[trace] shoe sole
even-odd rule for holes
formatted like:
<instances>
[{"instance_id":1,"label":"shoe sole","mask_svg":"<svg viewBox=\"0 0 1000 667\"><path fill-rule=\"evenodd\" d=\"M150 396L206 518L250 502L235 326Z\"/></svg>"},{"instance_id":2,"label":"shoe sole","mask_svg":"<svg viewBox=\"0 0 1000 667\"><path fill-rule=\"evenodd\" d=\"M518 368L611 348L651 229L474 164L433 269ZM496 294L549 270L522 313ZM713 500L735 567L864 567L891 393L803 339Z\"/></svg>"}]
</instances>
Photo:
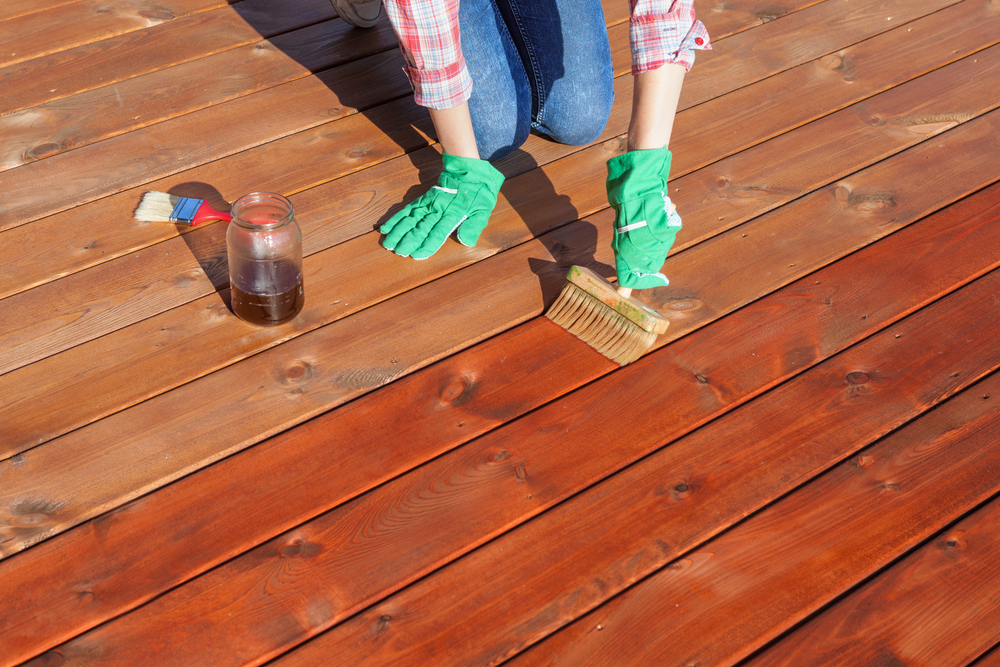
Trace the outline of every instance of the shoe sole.
<instances>
[{"instance_id":1,"label":"shoe sole","mask_svg":"<svg viewBox=\"0 0 1000 667\"><path fill-rule=\"evenodd\" d=\"M357 3L361 5L373 6L376 9L374 17L359 14L351 0L331 0L341 19L354 26L364 28L369 28L376 25L381 15L382 8L382 4L381 0L374 2L370 0L365 2Z\"/></svg>"}]
</instances>

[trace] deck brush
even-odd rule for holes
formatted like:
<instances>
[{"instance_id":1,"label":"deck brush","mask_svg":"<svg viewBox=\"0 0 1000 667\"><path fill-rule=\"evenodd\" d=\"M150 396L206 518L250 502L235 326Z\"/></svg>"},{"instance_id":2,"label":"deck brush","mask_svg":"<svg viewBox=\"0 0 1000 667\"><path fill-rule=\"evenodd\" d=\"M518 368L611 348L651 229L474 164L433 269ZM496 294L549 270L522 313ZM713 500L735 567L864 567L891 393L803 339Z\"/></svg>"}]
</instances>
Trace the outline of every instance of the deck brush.
<instances>
[{"instance_id":1,"label":"deck brush","mask_svg":"<svg viewBox=\"0 0 1000 667\"><path fill-rule=\"evenodd\" d=\"M187 224L194 226L210 220L231 221L231 214L217 211L207 204L204 200L180 196L162 192L148 191L144 195L134 214L135 219L148 222L171 222Z\"/></svg>"},{"instance_id":2,"label":"deck brush","mask_svg":"<svg viewBox=\"0 0 1000 667\"><path fill-rule=\"evenodd\" d=\"M669 321L631 295L632 289L623 287L617 289L593 271L584 267L572 266L567 276L567 284L546 315L550 319L570 332L613 361L623 366L637 359L652 346L658 335L666 331Z\"/></svg>"}]
</instances>

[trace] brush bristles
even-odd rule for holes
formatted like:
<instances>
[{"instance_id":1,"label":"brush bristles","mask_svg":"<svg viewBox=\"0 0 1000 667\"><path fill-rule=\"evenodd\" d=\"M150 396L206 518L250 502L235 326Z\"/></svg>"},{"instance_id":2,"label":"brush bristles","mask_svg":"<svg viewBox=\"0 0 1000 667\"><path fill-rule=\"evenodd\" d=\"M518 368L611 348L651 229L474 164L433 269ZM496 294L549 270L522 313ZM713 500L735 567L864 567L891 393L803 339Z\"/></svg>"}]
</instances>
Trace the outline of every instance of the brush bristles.
<instances>
[{"instance_id":1,"label":"brush bristles","mask_svg":"<svg viewBox=\"0 0 1000 667\"><path fill-rule=\"evenodd\" d=\"M656 340L657 334L644 330L577 286L569 282L559 297L549 310L546 316L588 344L603 355L623 366L639 358Z\"/></svg>"},{"instance_id":2,"label":"brush bristles","mask_svg":"<svg viewBox=\"0 0 1000 667\"><path fill-rule=\"evenodd\" d=\"M144 194L141 201L134 214L135 219L148 222L171 222L171 215L177 203L183 197L161 192L149 191Z\"/></svg>"}]
</instances>

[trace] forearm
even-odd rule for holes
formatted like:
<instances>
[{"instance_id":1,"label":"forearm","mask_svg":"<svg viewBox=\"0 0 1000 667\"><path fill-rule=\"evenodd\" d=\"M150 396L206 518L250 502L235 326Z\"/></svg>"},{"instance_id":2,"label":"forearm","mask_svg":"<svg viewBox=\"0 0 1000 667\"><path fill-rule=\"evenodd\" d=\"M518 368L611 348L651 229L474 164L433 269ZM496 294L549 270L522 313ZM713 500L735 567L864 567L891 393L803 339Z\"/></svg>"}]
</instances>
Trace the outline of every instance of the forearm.
<instances>
[{"instance_id":1,"label":"forearm","mask_svg":"<svg viewBox=\"0 0 1000 667\"><path fill-rule=\"evenodd\" d=\"M467 102L458 106L447 109L429 109L430 115L436 131L439 142L444 152L454 156L479 159L475 135Z\"/></svg>"},{"instance_id":2,"label":"forearm","mask_svg":"<svg viewBox=\"0 0 1000 667\"><path fill-rule=\"evenodd\" d=\"M633 97L632 112L628 135L628 150L638 150L664 148L668 148L686 67L679 64L666 64L658 68L637 74L633 78Z\"/></svg>"}]
</instances>

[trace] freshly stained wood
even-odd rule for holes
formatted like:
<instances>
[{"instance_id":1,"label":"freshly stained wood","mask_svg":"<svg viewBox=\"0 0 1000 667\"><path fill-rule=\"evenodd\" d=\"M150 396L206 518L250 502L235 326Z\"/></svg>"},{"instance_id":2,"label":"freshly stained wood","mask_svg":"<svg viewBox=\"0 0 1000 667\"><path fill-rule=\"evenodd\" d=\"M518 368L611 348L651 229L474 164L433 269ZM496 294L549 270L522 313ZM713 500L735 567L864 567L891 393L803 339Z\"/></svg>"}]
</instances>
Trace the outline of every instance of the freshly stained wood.
<instances>
[{"instance_id":1,"label":"freshly stained wood","mask_svg":"<svg viewBox=\"0 0 1000 667\"><path fill-rule=\"evenodd\" d=\"M957 519L967 508L979 505L1000 489L1000 450L990 445L1000 424L996 395L1000 388L1000 375L994 375L879 443L856 454L826 474L719 537L688 553L612 602L583 617L514 664L548 665L657 664L733 664L791 625ZM905 366L872 366L853 372L871 378L857 384L848 379L843 397L820 408L832 415L848 413L867 393L876 404L887 387L908 371ZM914 654L899 654L868 633L869 659L840 652L837 664L927 664ZM1000 276L994 275L962 291L971 293L1000 286ZM967 664L949 660L945 650L933 653L933 664ZM963 601L966 606L994 607L988 596ZM936 370L967 367L963 362L954 367L942 355ZM706 473L702 488L694 488L696 496L717 480ZM772 450L770 470L783 458L781 450ZM937 325L939 336L952 326L945 320ZM912 398L937 400L933 392ZM935 349L936 341L930 336L922 341ZM809 658L792 664L819 664ZM662 539L671 540L671 533L661 533ZM955 294L941 304L963 297ZM788 431L779 438L786 444Z\"/></svg>"},{"instance_id":2,"label":"freshly stained wood","mask_svg":"<svg viewBox=\"0 0 1000 667\"><path fill-rule=\"evenodd\" d=\"M328 0L165 1L144 18L142 0L105 8L89 0L9 0L0 10L0 128L0 189L0 526L0 664L178 664L347 663L648 662L631 654L700 650L706 664L775 651L858 601L868 632L852 636L854 662L989 661L991 622L962 623L991 598L990 552L947 548L950 530L990 531L963 523L996 500L994 385L1000 360L992 317L1000 266L998 105L1000 4L983 0L744 0L696 5L714 40L687 78L673 138L671 195L686 223L665 268L673 284L641 295L671 318L671 332L634 366L621 370L539 315L562 288L569 263L613 275L604 162L624 149L631 99L627 4L606 1L617 99L605 132L591 146L564 147L537 136L496 165L507 177L499 205L477 249L450 242L426 263L401 259L379 248L378 224L434 181L441 164L427 113L413 104L388 21L369 31L346 27ZM296 323L268 331L239 325L229 310L223 223L194 229L130 219L146 188L194 195L222 209L250 188L291 195L305 236L307 307ZM694 594L686 615L672 592L677 581ZM699 568L671 569L711 550L717 556ZM889 449L906 454L891 460L862 458ZM898 601L883 592L917 580Z\"/></svg>"},{"instance_id":3,"label":"freshly stained wood","mask_svg":"<svg viewBox=\"0 0 1000 667\"><path fill-rule=\"evenodd\" d=\"M995 500L941 532L920 548L796 628L742 664L746 667L759 665L776 666L850 664L875 664L889 656L903 664L968 665L1000 641L1000 624L994 609L1000 586L1000 501ZM970 389L972 403L991 408L996 422L996 397L985 398L990 388L988 383ZM958 437L968 436L968 425L964 425ZM996 432L1000 425L982 425Z\"/></svg>"},{"instance_id":4,"label":"freshly stained wood","mask_svg":"<svg viewBox=\"0 0 1000 667\"><path fill-rule=\"evenodd\" d=\"M29 622L40 632L30 654L59 636L58 626L81 630L121 611L114 601L130 606L178 582L176 568L165 571L141 559L143 551L157 552L165 562L185 561L195 568L184 579L217 563L245 545L254 545L301 521L308 507L317 512L357 495L397 471L402 472L523 413L613 368L594 363L569 336L552 336L551 326L536 321L390 386L315 421L112 514L99 534L84 526L36 548L43 551L31 560L0 562L0 584L41 586L59 571L67 589L61 593L50 586L52 611ZM711 370L711 383L728 387L722 411L767 388L759 384L780 363L790 363L783 375L795 374L953 288L949 261L968 267L973 275L984 270L982 244L1000 243L1000 232L993 232L1000 209L995 187L962 203L816 274L668 348L678 366ZM341 590L339 611L327 624L349 614L344 581L357 581L357 601L379 596L378 582L384 581L381 596L398 584L399 535L394 530L379 551L391 565L380 578L344 570L355 566L371 569L377 542L361 540L366 558L355 559L350 541L335 549L327 540L352 539L340 526L358 526L351 517L376 515L389 498L412 496L406 490L426 479L448 479L463 462L485 460L506 438L502 435L471 446L354 503L278 539L265 561L252 554L211 576L215 588L252 577L265 577L283 547L295 541L321 545L329 565L312 565L318 576L336 579L321 586ZM94 593L99 604L71 614L74 590L107 566L105 558L86 546L96 539L123 561L114 582L106 578ZM679 412L692 415L674 429L679 433L710 417L684 383L664 398ZM180 623L181 605L194 610L214 598L192 595L209 584L203 582L192 590L179 591L166 603L139 612L137 620L170 608L173 627ZM502 504L493 503L489 515L472 503L461 503L448 512L476 508L475 526L482 536L498 530L490 521L512 520ZM261 509L281 507L281 518L270 509L272 527L230 520L245 511L250 502ZM37 598L22 610L18 604L9 608L9 628L24 633L20 620L49 607ZM395 411L412 416L404 433L390 423L371 425L369 415ZM202 550L164 557L185 544L179 535L194 537L191 530L204 535ZM914 263L927 268L920 281L901 284L892 278ZM882 265L881 281L860 285L852 278L869 265ZM504 493L508 479L499 473L475 482L488 485L484 493ZM207 516L201 498L211 487L219 500ZM517 476L517 463L510 456L491 463ZM853 312L879 312L879 318L842 317L843 304ZM757 330L756 321L769 322L762 337L747 337L744 332ZM544 458L520 452L537 466L546 466ZM781 360L783 349L798 349L795 359ZM334 478L324 472L328 464L344 471ZM128 620L126 626L147 628L148 621ZM720 364L718 349L728 350L728 363ZM520 391L500 397L496 394L513 385ZM435 549L448 553L441 532ZM851 330L837 324L844 318L856 324ZM266 605L271 608L278 593L271 590ZM742 359L755 358L755 368L747 368ZM837 294L836 305L825 303L830 294ZM399 440L409 443L403 451L394 446ZM238 488L257 489L252 498ZM279 478L270 473L275 467L284 471ZM528 504L525 516L539 511ZM150 581L145 593L138 582ZM764 354L764 343L776 354ZM658 433L668 440L670 429ZM416 530L414 540L427 533Z\"/></svg>"},{"instance_id":5,"label":"freshly stained wood","mask_svg":"<svg viewBox=\"0 0 1000 667\"><path fill-rule=\"evenodd\" d=\"M1000 664L1000 646L996 646L986 654L979 660L972 664L976 667L995 667Z\"/></svg>"},{"instance_id":6,"label":"freshly stained wood","mask_svg":"<svg viewBox=\"0 0 1000 667\"><path fill-rule=\"evenodd\" d=\"M721 530L978 379L1000 367L1000 351L986 344L990 333L963 316L980 310L981 299L1000 286L1000 274L994 273L761 398L702 429L526 525L495 539L484 547L354 617L278 660L277 665L311 665L323 655L335 655L349 665L494 664L510 657L654 570L661 568ZM653 386L677 372L665 351L640 360L637 374L627 372L634 364L496 433L491 451L502 449L524 464L523 474L508 482L503 507L542 503L554 485L570 485L566 473L594 460L621 457L620 464L657 446L679 417L673 410L657 410ZM663 576L712 573L685 598L683 579L674 594L653 597L662 606L639 622L633 617L623 627L657 628L647 636L638 628L624 641L634 653L626 657L624 645L602 647L600 665L625 657L625 664L719 664L731 646L757 648L762 638L738 633L736 628L766 625L765 609L778 608L787 591L771 586L775 600L758 606L761 589L748 590L747 606L729 618L710 606L711 594L730 575L708 554L699 552ZM988 430L962 448L962 456L925 457L899 487L934 496L935 503L900 503L907 509L883 515L899 523L909 516L929 522L954 520L956 508L984 501L1000 484L996 475L967 474L959 494L946 482L970 461L993 469L1000 464L1000 450L981 446ZM425 515L417 499L435 500L430 487L395 503L412 522ZM691 609L690 628L678 629L685 617L671 611L673 631L655 622L682 600ZM709 370L703 392L707 402L726 393L725 376L717 382ZM843 526L841 543L862 546L870 534ZM563 664L581 664L598 656L590 645ZM941 351L969 339L969 356L941 355ZM805 511L824 513L828 507L809 492ZM443 527L421 532L427 550ZM976 394L963 401L996 415ZM915 545L923 523L916 520L906 536ZM773 617L791 623L798 617L787 607ZM764 556L739 561L749 568L770 561ZM734 538L734 551L746 553L748 541ZM821 580L834 583L839 571L832 567ZM786 543L799 533L780 525ZM736 535L746 535L756 523L734 529ZM855 521L873 521L869 514L856 513ZM699 636L698 651L683 646ZM823 521L811 522L811 531L826 527ZM434 502L430 516L445 511ZM484 452L467 463L487 461ZM823 568L814 558L807 568ZM395 525L386 519L386 533Z\"/></svg>"}]
</instances>

